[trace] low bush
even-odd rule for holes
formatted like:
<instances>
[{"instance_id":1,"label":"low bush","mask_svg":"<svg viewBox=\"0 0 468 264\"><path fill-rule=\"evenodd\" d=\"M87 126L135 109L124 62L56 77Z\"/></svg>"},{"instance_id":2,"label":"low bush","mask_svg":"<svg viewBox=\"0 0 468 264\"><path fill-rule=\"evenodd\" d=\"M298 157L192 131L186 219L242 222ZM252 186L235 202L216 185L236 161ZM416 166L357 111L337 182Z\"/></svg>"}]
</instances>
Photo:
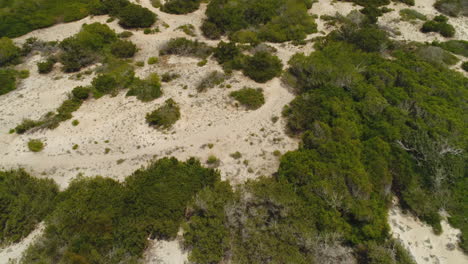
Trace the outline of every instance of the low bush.
<instances>
[{"instance_id":1,"label":"low bush","mask_svg":"<svg viewBox=\"0 0 468 264\"><path fill-rule=\"evenodd\" d=\"M254 110L259 108L265 103L265 99L263 94L263 90L259 88L257 89L244 87L244 88L237 91L231 92L230 95L232 97L238 101L249 110Z\"/></svg>"},{"instance_id":2,"label":"low bush","mask_svg":"<svg viewBox=\"0 0 468 264\"><path fill-rule=\"evenodd\" d=\"M241 51L234 42L224 43L226 42L220 41L214 51L214 55L213 55L218 62L218 63L223 64L227 62L235 60L235 58L241 55L242 55Z\"/></svg>"},{"instance_id":3,"label":"low bush","mask_svg":"<svg viewBox=\"0 0 468 264\"><path fill-rule=\"evenodd\" d=\"M43 124L44 123L40 121L36 121L28 119L24 119L21 123L15 127L15 132L18 134L23 134L29 130L35 127L39 126Z\"/></svg>"},{"instance_id":4,"label":"low bush","mask_svg":"<svg viewBox=\"0 0 468 264\"><path fill-rule=\"evenodd\" d=\"M415 54L416 54L423 60L433 64L442 65L448 66L455 65L459 60L456 56L445 50L439 47L433 46L423 46L416 49Z\"/></svg>"},{"instance_id":5,"label":"low bush","mask_svg":"<svg viewBox=\"0 0 468 264\"><path fill-rule=\"evenodd\" d=\"M420 30L425 33L430 32L437 32L441 34L442 36L447 37L453 37L455 33L455 28L451 25L447 23L448 19L446 17L442 16L436 16L433 20L425 22Z\"/></svg>"},{"instance_id":6,"label":"low bush","mask_svg":"<svg viewBox=\"0 0 468 264\"><path fill-rule=\"evenodd\" d=\"M212 52L212 48L206 44L201 42L189 40L185 38L176 38L168 41L165 45L160 51L160 55L171 55L190 56L200 58L205 58L209 56Z\"/></svg>"},{"instance_id":7,"label":"low bush","mask_svg":"<svg viewBox=\"0 0 468 264\"><path fill-rule=\"evenodd\" d=\"M243 73L250 78L255 81L260 83L264 83L274 78L279 76L281 74L283 65L279 58L267 52L257 52L251 57L247 57L243 66Z\"/></svg>"},{"instance_id":8,"label":"low bush","mask_svg":"<svg viewBox=\"0 0 468 264\"><path fill-rule=\"evenodd\" d=\"M104 94L108 94L116 90L118 85L117 81L112 74L101 74L94 78L92 82L92 85L99 93Z\"/></svg>"},{"instance_id":9,"label":"low bush","mask_svg":"<svg viewBox=\"0 0 468 264\"><path fill-rule=\"evenodd\" d=\"M39 152L43 150L44 149L44 145L41 140L35 139L33 139L29 141L27 145L30 151L35 152Z\"/></svg>"},{"instance_id":10,"label":"low bush","mask_svg":"<svg viewBox=\"0 0 468 264\"><path fill-rule=\"evenodd\" d=\"M16 78L16 74L17 74L15 70L6 68L0 68L0 95L2 95L12 91L16 89L16 82L17 84Z\"/></svg>"},{"instance_id":11,"label":"low bush","mask_svg":"<svg viewBox=\"0 0 468 264\"><path fill-rule=\"evenodd\" d=\"M180 75L176 73L172 72L167 72L163 74L161 79L163 83L164 82L170 82L180 77Z\"/></svg>"},{"instance_id":12,"label":"low bush","mask_svg":"<svg viewBox=\"0 0 468 264\"><path fill-rule=\"evenodd\" d=\"M144 102L148 102L160 97L162 95L160 78L156 73L152 73L149 77L143 80L136 78L133 82L126 96L136 96L140 100Z\"/></svg>"},{"instance_id":13,"label":"low bush","mask_svg":"<svg viewBox=\"0 0 468 264\"><path fill-rule=\"evenodd\" d=\"M214 72L211 72L203 78L199 84L196 89L197 89L198 92L203 92L207 90L208 88L212 88L219 84L223 83L226 78L226 75L221 72L217 71L212 71Z\"/></svg>"},{"instance_id":14,"label":"low bush","mask_svg":"<svg viewBox=\"0 0 468 264\"><path fill-rule=\"evenodd\" d=\"M137 48L135 44L130 41L120 40L118 40L110 45L110 49L112 54L117 57L120 58L129 58L133 57L137 50Z\"/></svg>"},{"instance_id":15,"label":"low bush","mask_svg":"<svg viewBox=\"0 0 468 264\"><path fill-rule=\"evenodd\" d=\"M0 67L5 66L9 64L17 61L17 60L20 56L20 48L15 45L12 40L6 37L2 37L1 39L0 37Z\"/></svg>"},{"instance_id":16,"label":"low bush","mask_svg":"<svg viewBox=\"0 0 468 264\"><path fill-rule=\"evenodd\" d=\"M41 74L45 74L49 73L53 70L53 66L54 66L56 62L55 58L48 58L46 61L40 62L37 63L38 71Z\"/></svg>"},{"instance_id":17,"label":"low bush","mask_svg":"<svg viewBox=\"0 0 468 264\"><path fill-rule=\"evenodd\" d=\"M413 9L406 8L401 10L400 11L399 13L402 20L406 21L410 21L419 20L426 21L427 19L427 17L423 14L422 14L417 11Z\"/></svg>"},{"instance_id":18,"label":"low bush","mask_svg":"<svg viewBox=\"0 0 468 264\"><path fill-rule=\"evenodd\" d=\"M465 71L468 72L468 61L466 61L461 64L461 68Z\"/></svg>"},{"instance_id":19,"label":"low bush","mask_svg":"<svg viewBox=\"0 0 468 264\"><path fill-rule=\"evenodd\" d=\"M201 0L167 0L161 8L161 11L172 14L187 14L195 11L199 8Z\"/></svg>"},{"instance_id":20,"label":"low bush","mask_svg":"<svg viewBox=\"0 0 468 264\"><path fill-rule=\"evenodd\" d=\"M468 41L462 40L448 40L450 41L442 42L433 42L432 45L440 47L455 54L465 56L463 57L468 57Z\"/></svg>"},{"instance_id":21,"label":"low bush","mask_svg":"<svg viewBox=\"0 0 468 264\"><path fill-rule=\"evenodd\" d=\"M191 24L185 24L180 26L175 30L180 30L184 32L186 34L190 36L194 37L196 36L195 31L195 27Z\"/></svg>"},{"instance_id":22,"label":"low bush","mask_svg":"<svg viewBox=\"0 0 468 264\"><path fill-rule=\"evenodd\" d=\"M33 231L37 226L53 209L55 205L55 198L58 193L58 188L54 181L50 179L38 179L31 176L22 170L0 171L0 200L2 201L0 217L0 245L3 246L10 243L16 243L20 241Z\"/></svg>"},{"instance_id":23,"label":"low bush","mask_svg":"<svg viewBox=\"0 0 468 264\"><path fill-rule=\"evenodd\" d=\"M78 86L73 89L72 92L73 97L79 100L86 100L89 96L91 92L91 89L88 87Z\"/></svg>"},{"instance_id":24,"label":"low bush","mask_svg":"<svg viewBox=\"0 0 468 264\"><path fill-rule=\"evenodd\" d=\"M167 129L171 127L180 117L180 109L176 102L171 99L167 99L163 105L156 110L146 115L146 122L151 126L158 128Z\"/></svg>"},{"instance_id":25,"label":"low bush","mask_svg":"<svg viewBox=\"0 0 468 264\"><path fill-rule=\"evenodd\" d=\"M130 37L134 35L133 34L131 31L124 31L118 34L119 39L120 38L125 39Z\"/></svg>"},{"instance_id":26,"label":"low bush","mask_svg":"<svg viewBox=\"0 0 468 264\"><path fill-rule=\"evenodd\" d=\"M125 28L144 28L152 26L156 21L156 15L148 9L136 4L127 4L123 9L118 12L119 21L119 25Z\"/></svg>"},{"instance_id":27,"label":"low bush","mask_svg":"<svg viewBox=\"0 0 468 264\"><path fill-rule=\"evenodd\" d=\"M151 65L158 63L159 60L158 57L150 57L148 60L148 64Z\"/></svg>"},{"instance_id":28,"label":"low bush","mask_svg":"<svg viewBox=\"0 0 468 264\"><path fill-rule=\"evenodd\" d=\"M456 17L460 15L464 15L464 16L468 15L468 7L464 1L462 0L437 0L434 6L437 10L446 15L453 16L451 17Z\"/></svg>"}]
</instances>

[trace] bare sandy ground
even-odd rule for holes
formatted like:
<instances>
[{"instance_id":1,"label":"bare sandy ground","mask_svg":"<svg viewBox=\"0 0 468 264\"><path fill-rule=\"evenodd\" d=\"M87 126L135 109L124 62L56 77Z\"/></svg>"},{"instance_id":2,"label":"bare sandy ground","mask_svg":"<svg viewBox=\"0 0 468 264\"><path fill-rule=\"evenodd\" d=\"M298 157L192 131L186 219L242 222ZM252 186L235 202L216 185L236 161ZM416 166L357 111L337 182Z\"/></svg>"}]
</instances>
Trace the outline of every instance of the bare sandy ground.
<instances>
[{"instance_id":1,"label":"bare sandy ground","mask_svg":"<svg viewBox=\"0 0 468 264\"><path fill-rule=\"evenodd\" d=\"M125 97L125 91L115 97L106 96L97 100L91 99L72 115L80 122L78 126L71 126L71 119L54 130L44 130L22 135L7 133L25 118L36 119L57 108L75 86L90 84L94 74L77 79L75 74L65 74L56 69L48 75L38 75L35 63L41 59L41 55L33 55L18 68L30 70L31 76L22 82L18 89L0 97L0 169L6 169L22 167L39 177L50 177L57 181L61 188L66 188L72 179L81 174L88 176L100 175L120 180L153 159L168 156L174 156L183 160L193 156L204 162L210 154L220 158L219 169L223 178L235 184L263 175L270 175L277 170L278 158L272 154L277 149L282 153L298 148L298 140L288 137L284 132L285 122L281 117L281 111L294 97L277 78L265 84L258 84L236 72L225 84L233 88L216 87L200 94L194 89L204 76L215 70L221 71L220 66L212 59L203 67L197 67L197 59L173 56L161 57L160 63L137 68L137 76L145 77L154 72L161 74L168 72L179 73L181 77L162 86L164 96L149 103L143 103L132 97ZM207 4L194 13L186 15L170 15L153 8L148 0L143 0L139 3L157 13L159 18L157 25L161 32L153 35L146 35L141 31L133 31L134 35L130 39L140 47L134 61L147 61L148 57L158 56L158 51L167 40L176 37L189 37L175 28L185 24L193 24L196 29L196 38L215 46L218 42L205 39L199 31ZM145 115L158 107L168 98L172 98L180 105L182 117L169 131L160 131L149 127L145 122ZM31 36L46 41L61 40L77 33L84 23L105 22L109 16L97 16L66 24L61 24L32 32L15 40L19 45ZM188 255L180 249L179 240L171 241L153 241L145 256L146 263L185 263ZM245 87L263 87L266 104L254 111L249 111L237 106L229 96L229 92ZM334 15L338 12L344 15L359 7L347 2L333 2L321 0L313 6L310 12L319 15ZM270 44L278 50L277 54L285 64L294 53L301 52L308 53L313 51L312 42L302 47L288 44ZM400 27L401 37L410 40L429 40L438 36L412 34L416 27L399 22L390 26ZM21 244L8 247L0 253L0 263L7 257L17 257L32 239L30 235ZM41 153L33 153L27 150L27 142L32 138L44 140L46 148ZM455 21L457 30L462 27L457 36L466 37L466 21ZM317 19L319 32L329 33L333 28L327 28L321 20ZM107 24L118 32L124 31L115 21ZM429 14L434 11L431 7L421 7L422 13ZM235 159L229 155L239 150L243 158ZM408 244L411 249L418 238L408 237ZM429 4L417 0L417 6ZM317 33L307 37L309 39L323 34ZM273 122L271 117L279 117L279 121ZM80 146L75 151L71 148L76 144Z\"/></svg>"},{"instance_id":2,"label":"bare sandy ground","mask_svg":"<svg viewBox=\"0 0 468 264\"><path fill-rule=\"evenodd\" d=\"M468 256L464 254L457 246L460 230L454 228L449 225L446 220L442 221L443 234L439 235L434 234L431 227L410 214L404 214L399 207L395 206L389 211L389 223L392 231L392 235L402 243L410 252L418 264L459 264L468 263Z\"/></svg>"},{"instance_id":3,"label":"bare sandy ground","mask_svg":"<svg viewBox=\"0 0 468 264\"><path fill-rule=\"evenodd\" d=\"M39 237L40 237L43 232L45 227L43 223L40 223L36 229L20 242L19 243L13 244L5 248L0 249L0 264L7 264L15 263L13 262L19 260L23 252Z\"/></svg>"}]
</instances>

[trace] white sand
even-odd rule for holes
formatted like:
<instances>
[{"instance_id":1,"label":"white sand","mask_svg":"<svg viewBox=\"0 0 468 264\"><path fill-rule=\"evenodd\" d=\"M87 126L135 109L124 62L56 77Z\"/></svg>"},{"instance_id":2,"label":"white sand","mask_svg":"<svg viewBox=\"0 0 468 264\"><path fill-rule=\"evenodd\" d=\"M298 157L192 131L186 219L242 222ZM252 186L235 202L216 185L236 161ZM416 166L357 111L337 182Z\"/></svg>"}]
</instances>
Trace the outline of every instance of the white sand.
<instances>
[{"instance_id":1,"label":"white sand","mask_svg":"<svg viewBox=\"0 0 468 264\"><path fill-rule=\"evenodd\" d=\"M23 252L43 233L45 227L43 223L40 223L36 229L20 242L15 244L10 245L4 248L0 248L0 264L5 264L9 263L10 264L9 261L18 261L20 258Z\"/></svg>"},{"instance_id":2,"label":"white sand","mask_svg":"<svg viewBox=\"0 0 468 264\"><path fill-rule=\"evenodd\" d=\"M389 212L389 222L393 237L400 241L409 251L418 264L461 264L468 263L468 256L464 254L457 245L460 230L451 227L445 219L441 222L443 230L442 235L435 235L432 230L432 227L429 226L410 214L404 214L399 207L395 205ZM453 246L455 248L449 248Z\"/></svg>"}]
</instances>

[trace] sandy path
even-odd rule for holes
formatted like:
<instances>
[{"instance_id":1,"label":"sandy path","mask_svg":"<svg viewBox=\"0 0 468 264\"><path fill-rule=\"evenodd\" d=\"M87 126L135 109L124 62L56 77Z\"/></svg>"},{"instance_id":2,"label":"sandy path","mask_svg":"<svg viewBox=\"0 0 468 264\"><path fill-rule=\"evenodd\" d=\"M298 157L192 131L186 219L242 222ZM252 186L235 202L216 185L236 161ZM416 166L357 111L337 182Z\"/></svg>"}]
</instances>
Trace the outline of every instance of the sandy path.
<instances>
[{"instance_id":1,"label":"sandy path","mask_svg":"<svg viewBox=\"0 0 468 264\"><path fill-rule=\"evenodd\" d=\"M395 206L389 210L389 222L392 235L402 243L410 252L418 264L464 264L468 263L468 257L457 247L458 237L460 230L454 228L449 225L446 220L442 221L443 234L439 235L434 234L431 227L409 214L404 214L399 207Z\"/></svg>"},{"instance_id":2,"label":"sandy path","mask_svg":"<svg viewBox=\"0 0 468 264\"><path fill-rule=\"evenodd\" d=\"M9 261L19 260L19 259L24 251L43 233L45 227L43 223L40 223L36 229L20 242L15 244L13 244L4 248L0 249L0 264L6 264L12 263Z\"/></svg>"}]
</instances>

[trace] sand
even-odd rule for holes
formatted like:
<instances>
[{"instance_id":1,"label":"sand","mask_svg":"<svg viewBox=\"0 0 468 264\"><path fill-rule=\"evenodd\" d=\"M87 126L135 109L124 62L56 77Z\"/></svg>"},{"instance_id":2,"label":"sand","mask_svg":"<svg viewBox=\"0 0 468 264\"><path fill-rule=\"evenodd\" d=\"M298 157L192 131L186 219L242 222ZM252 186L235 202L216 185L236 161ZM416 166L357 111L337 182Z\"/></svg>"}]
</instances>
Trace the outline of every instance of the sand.
<instances>
[{"instance_id":1,"label":"sand","mask_svg":"<svg viewBox=\"0 0 468 264\"><path fill-rule=\"evenodd\" d=\"M276 78L264 84L258 84L237 72L226 82L231 88L216 87L199 94L195 88L204 76L215 70L221 71L221 67L211 58L204 67L197 66L198 59L174 56L161 56L159 64L136 67L136 75L143 78L154 72L161 74L168 72L179 73L181 77L162 86L164 96L151 102L143 103L134 98L125 96L125 91L114 97L107 96L86 101L73 115L73 119L62 123L55 130L43 130L21 135L7 133L25 118L36 119L55 109L64 101L75 86L90 84L95 75L84 75L78 79L75 74L64 74L56 67L52 73L43 76L37 73L36 63L43 59L40 53L27 58L17 69L29 69L31 77L22 81L17 90L0 97L0 169L24 168L37 177L53 178L63 190L78 175L92 176L99 175L120 180L156 158L174 156L182 160L195 156L204 163L211 154L221 159L218 168L223 178L235 185L263 175L268 176L278 170L279 158L273 155L274 151L286 152L297 148L299 140L285 135L285 121L281 116L281 111L295 96ZM159 33L144 35L142 30L132 31L134 35L130 38L139 48L134 61L147 61L148 57L157 56L159 50L170 38L185 37L206 42L214 47L219 41L208 40L202 36L199 28L204 18L206 3L196 12L186 15L170 15L153 8L148 0L143 0L139 3L157 13ZM95 16L74 22L37 30L14 40L19 45L31 36L46 41L61 40L77 33L83 24L96 22L105 23L109 16ZM181 118L170 130L162 131L149 127L145 122L145 115L159 107L168 97L173 99L181 106ZM174 241L152 241L145 258L147 263L185 263L188 255L180 249L180 238ZM264 90L266 102L262 107L254 111L248 111L234 102L229 93L244 87L258 87ZM310 14L324 15L347 14L352 10L361 8L348 2L331 2L327 0L321 0L311 8ZM430 40L439 36L412 34L416 26L390 22L398 9L382 18L403 33L393 38L410 40ZM285 63L297 52L311 53L314 49L312 43L302 46L287 44L269 44L276 48L278 57ZM47 144L41 153L32 153L27 148L27 142L31 139L41 139ZM9 247L13 249L8 256L18 257L32 239L30 235L20 244ZM307 40L322 35L334 29L325 25L324 21L317 19L319 33L308 35ZM196 37L190 37L175 28L185 24L193 24L196 29ZM466 22L450 19L457 24L457 30L461 28L457 36L466 39ZM124 31L116 22L106 23L118 33ZM239 159L234 159L229 155L238 151L243 156ZM432 7L419 8L429 14L434 11ZM0 254L0 262L6 258L5 249ZM75 119L80 121L78 126L72 126L71 121ZM418 0L416 6L428 4ZM71 148L76 144L80 146L75 151ZM277 122L272 121L273 116L279 118Z\"/></svg>"},{"instance_id":2,"label":"sand","mask_svg":"<svg viewBox=\"0 0 468 264\"><path fill-rule=\"evenodd\" d=\"M389 222L393 237L400 241L406 247L418 264L459 264L468 263L468 256L464 254L457 245L459 240L460 230L454 228L449 225L445 218L441 223L443 231L441 235L434 234L431 227L422 222L411 214L403 214L402 210L395 203L394 207L389 211Z\"/></svg>"},{"instance_id":3,"label":"sand","mask_svg":"<svg viewBox=\"0 0 468 264\"><path fill-rule=\"evenodd\" d=\"M40 223L33 232L32 232L25 238L20 242L15 244L12 244L6 247L0 249L0 264L7 264L15 263L12 261L18 261L25 250L39 237L40 237L43 232L45 227L44 223Z\"/></svg>"}]
</instances>

